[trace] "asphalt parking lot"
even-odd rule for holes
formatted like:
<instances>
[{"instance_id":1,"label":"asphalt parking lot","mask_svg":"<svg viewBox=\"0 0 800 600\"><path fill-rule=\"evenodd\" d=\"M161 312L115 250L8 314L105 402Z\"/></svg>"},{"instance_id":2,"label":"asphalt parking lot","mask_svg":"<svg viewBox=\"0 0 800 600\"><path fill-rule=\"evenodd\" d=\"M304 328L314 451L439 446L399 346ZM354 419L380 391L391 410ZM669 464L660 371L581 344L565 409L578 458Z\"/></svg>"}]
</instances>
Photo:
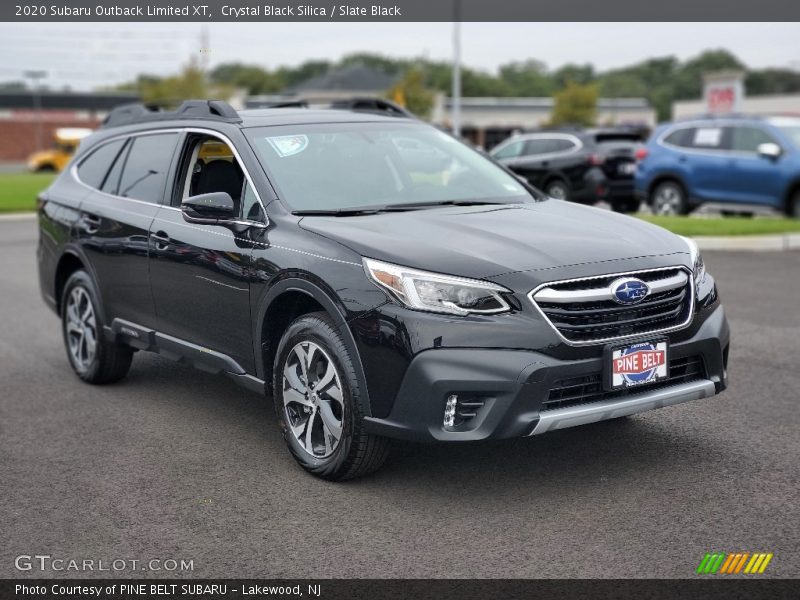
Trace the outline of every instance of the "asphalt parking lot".
<instances>
[{"instance_id":1,"label":"asphalt parking lot","mask_svg":"<svg viewBox=\"0 0 800 600\"><path fill-rule=\"evenodd\" d=\"M690 578L706 551L759 551L775 553L765 576L800 577L800 399L800 253L706 253L706 264L719 283L733 331L729 391L714 398L641 415L622 423L606 423L512 441L459 446L398 445L392 460L375 476L343 484L324 483L300 471L285 449L269 403L221 376L208 375L153 355L137 354L129 377L118 385L94 388L81 383L68 368L57 320L39 298L35 261L35 222L0 222L0 444L0 577L84 576L92 573L16 571L13 558L22 554L44 554L67 559L192 559L195 577L610 577ZM122 572L118 576L164 576L164 572Z\"/></svg>"}]
</instances>

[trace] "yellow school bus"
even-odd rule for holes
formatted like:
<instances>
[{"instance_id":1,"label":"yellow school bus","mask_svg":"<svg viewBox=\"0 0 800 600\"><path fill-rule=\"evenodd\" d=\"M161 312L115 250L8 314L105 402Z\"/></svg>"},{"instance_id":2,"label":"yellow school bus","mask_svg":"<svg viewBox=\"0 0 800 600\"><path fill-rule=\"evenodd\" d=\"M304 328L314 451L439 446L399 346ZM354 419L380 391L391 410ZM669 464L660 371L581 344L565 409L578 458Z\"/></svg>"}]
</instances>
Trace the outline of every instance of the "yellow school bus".
<instances>
[{"instance_id":1,"label":"yellow school bus","mask_svg":"<svg viewBox=\"0 0 800 600\"><path fill-rule=\"evenodd\" d=\"M59 172L66 166L83 138L93 132L89 128L57 128L54 134L54 144L51 149L35 152L28 158L28 169L34 172Z\"/></svg>"}]
</instances>

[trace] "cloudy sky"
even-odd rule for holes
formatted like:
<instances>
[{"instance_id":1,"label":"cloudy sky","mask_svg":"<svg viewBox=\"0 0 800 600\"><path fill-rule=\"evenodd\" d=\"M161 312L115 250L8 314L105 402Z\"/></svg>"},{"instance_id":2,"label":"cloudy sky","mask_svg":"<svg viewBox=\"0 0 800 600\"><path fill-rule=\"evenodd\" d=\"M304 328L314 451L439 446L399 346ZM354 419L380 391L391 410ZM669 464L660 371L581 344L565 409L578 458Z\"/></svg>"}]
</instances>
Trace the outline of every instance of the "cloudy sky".
<instances>
[{"instance_id":1,"label":"cloudy sky","mask_svg":"<svg viewBox=\"0 0 800 600\"><path fill-rule=\"evenodd\" d=\"M688 58L707 48L727 48L751 67L773 66L800 70L800 23L466 23L462 25L463 63L491 71L507 61L537 58L553 69L568 62L591 63L600 70L627 65L645 58L668 55ZM175 72L201 49L201 24L109 24L1 23L0 28L0 81L20 80L25 70L46 70L48 86L87 89L128 81L141 72L164 74ZM230 61L242 61L272 67L297 64L312 58L336 59L351 52L370 51L397 57L424 57L449 60L452 55L452 23L302 23L286 24L264 23L242 24L214 23L206 25L210 43L209 66Z\"/></svg>"}]
</instances>

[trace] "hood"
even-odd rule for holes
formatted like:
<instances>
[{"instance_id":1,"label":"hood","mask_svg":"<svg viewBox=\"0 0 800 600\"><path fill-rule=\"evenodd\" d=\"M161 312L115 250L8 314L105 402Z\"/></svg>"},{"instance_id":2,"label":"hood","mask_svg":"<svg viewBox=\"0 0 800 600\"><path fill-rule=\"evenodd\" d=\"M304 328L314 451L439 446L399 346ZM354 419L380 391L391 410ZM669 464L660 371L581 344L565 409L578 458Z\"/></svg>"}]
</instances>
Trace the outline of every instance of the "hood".
<instances>
[{"instance_id":1,"label":"hood","mask_svg":"<svg viewBox=\"0 0 800 600\"><path fill-rule=\"evenodd\" d=\"M363 256L419 269L461 276L484 279L514 272L549 269L565 266L688 252L685 242L672 233L638 219L599 209L556 200L547 200L531 204L494 206L447 207L404 212L344 217L304 217L299 224L305 229L339 242Z\"/></svg>"}]
</instances>

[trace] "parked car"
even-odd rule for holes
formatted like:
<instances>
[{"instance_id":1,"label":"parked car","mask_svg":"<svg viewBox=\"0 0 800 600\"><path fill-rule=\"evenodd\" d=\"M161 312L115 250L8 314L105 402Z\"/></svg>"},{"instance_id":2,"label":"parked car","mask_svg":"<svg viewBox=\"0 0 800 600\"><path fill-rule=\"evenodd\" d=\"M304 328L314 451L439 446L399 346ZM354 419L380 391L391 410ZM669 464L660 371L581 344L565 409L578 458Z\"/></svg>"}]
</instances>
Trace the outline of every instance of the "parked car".
<instances>
[{"instance_id":1,"label":"parked car","mask_svg":"<svg viewBox=\"0 0 800 600\"><path fill-rule=\"evenodd\" d=\"M598 129L589 131L544 131L513 136L491 150L491 156L553 198L589 204L602 200L609 202L614 210L621 212L631 212L637 210L640 203L635 197L633 191L633 175L636 167L635 154L641 143L640 133L634 131Z\"/></svg>"},{"instance_id":2,"label":"parked car","mask_svg":"<svg viewBox=\"0 0 800 600\"><path fill-rule=\"evenodd\" d=\"M657 129L639 153L635 184L637 196L649 202L656 214L685 214L704 203L711 202L721 204L733 211L749 212L758 207L769 207L800 218L800 118L736 116L716 117L712 116L665 124Z\"/></svg>"},{"instance_id":3,"label":"parked car","mask_svg":"<svg viewBox=\"0 0 800 600\"><path fill-rule=\"evenodd\" d=\"M53 136L53 145L51 149L35 152L28 158L28 169L33 172L58 172L62 170L72 157L81 140L93 132L89 128L57 128Z\"/></svg>"},{"instance_id":4,"label":"parked car","mask_svg":"<svg viewBox=\"0 0 800 600\"><path fill-rule=\"evenodd\" d=\"M43 298L59 314L68 361L80 380L94 384L112 383L127 375L135 351L151 351L230 377L246 388L271 397L289 451L305 470L332 481L359 476L378 468L387 456L390 437L421 441L458 442L534 435L711 396L726 388L729 330L714 282L693 242L637 219L547 198L453 137L414 119L340 110L274 109L237 112L223 102L192 100L173 113L152 113L140 106L113 110L104 127L83 143L74 161L39 198L38 268ZM421 155L436 156L436 169L419 161Z\"/></svg>"}]
</instances>

